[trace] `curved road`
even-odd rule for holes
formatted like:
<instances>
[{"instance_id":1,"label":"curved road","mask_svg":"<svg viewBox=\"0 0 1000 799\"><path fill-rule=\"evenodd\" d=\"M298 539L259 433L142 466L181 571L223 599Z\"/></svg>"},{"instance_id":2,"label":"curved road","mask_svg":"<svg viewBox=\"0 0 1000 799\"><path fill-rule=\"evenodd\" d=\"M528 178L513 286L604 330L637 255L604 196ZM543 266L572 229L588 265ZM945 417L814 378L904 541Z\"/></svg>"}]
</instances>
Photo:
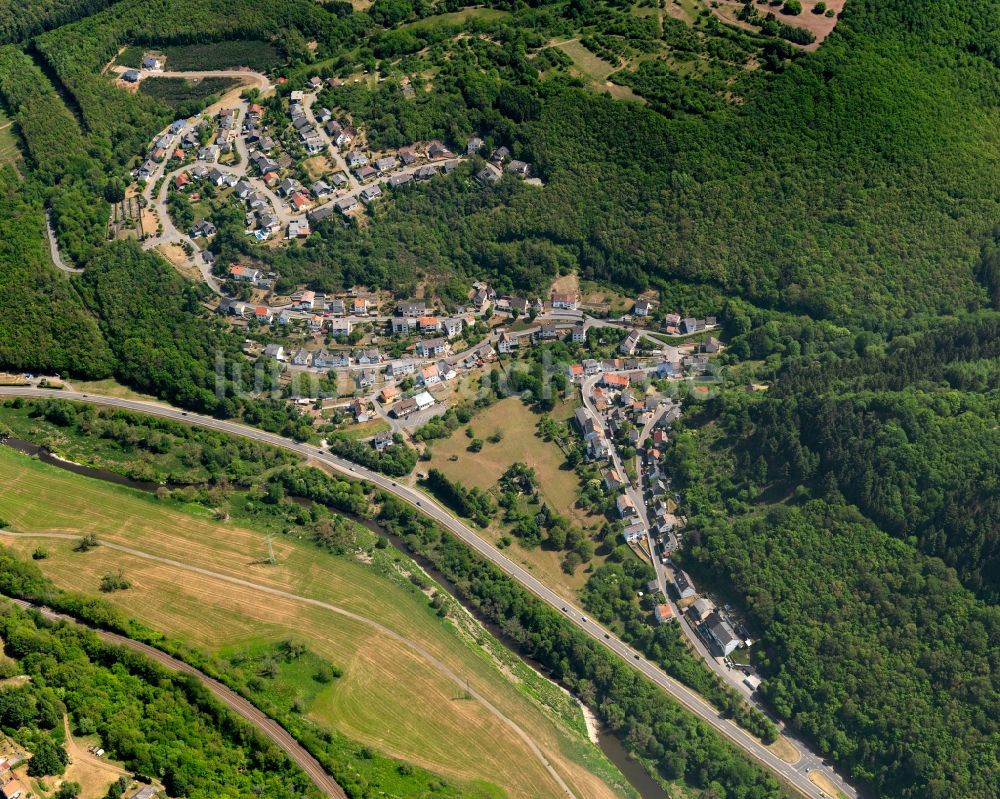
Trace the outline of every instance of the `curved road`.
<instances>
[{"instance_id":1,"label":"curved road","mask_svg":"<svg viewBox=\"0 0 1000 799\"><path fill-rule=\"evenodd\" d=\"M101 545L110 549L200 575L278 597L310 605L336 613L371 628L411 649L433 668L475 699L489 712L512 729L525 743L546 769L565 795L575 799L575 795L554 768L538 746L523 729L469 685L468 680L460 676L419 644L374 620L324 601L296 594L229 575L149 553L131 547L100 540ZM0 536L69 540L78 540L78 535L48 532L39 533L2 530ZM172 661L170 657L152 647L117 636L116 638L138 644L145 652L153 651ZM205 676L185 663L187 673Z\"/></svg>"},{"instance_id":2,"label":"curved road","mask_svg":"<svg viewBox=\"0 0 1000 799\"><path fill-rule=\"evenodd\" d=\"M57 239L51 221L51 212L46 210L45 214L46 222L46 227L49 245L50 256L53 263L59 270L69 274L79 274L85 271L81 268L72 267L66 264L61 255L58 245Z\"/></svg>"},{"instance_id":3,"label":"curved road","mask_svg":"<svg viewBox=\"0 0 1000 799\"><path fill-rule=\"evenodd\" d=\"M173 671L190 675L196 678L230 709L247 721L286 753L304 771L323 794L334 799L348 799L347 794L326 772L316 759L305 749L279 724L267 716L245 699L224 685L184 662L176 659L151 646L114 633L98 629L93 630L105 641L137 651ZM20 607L38 609L43 615L51 619L77 623L73 618L23 600L7 598Z\"/></svg>"},{"instance_id":4,"label":"curved road","mask_svg":"<svg viewBox=\"0 0 1000 799\"><path fill-rule=\"evenodd\" d=\"M347 476L365 480L419 509L540 599L567 617L570 621L672 696L677 701L763 766L807 797L828 797L808 777L811 768L821 771L846 797L856 797L859 793L808 749L796 764L789 764L778 757L770 749L731 720L724 718L698 694L671 677L608 631L588 618L579 608L562 598L529 572L514 562L424 494L356 464L332 455L315 446L305 444L241 424L184 411L162 404L68 391L53 392L47 389L0 387L0 396L18 396L30 398L57 398L131 410L217 430L281 448L320 462Z\"/></svg>"}]
</instances>

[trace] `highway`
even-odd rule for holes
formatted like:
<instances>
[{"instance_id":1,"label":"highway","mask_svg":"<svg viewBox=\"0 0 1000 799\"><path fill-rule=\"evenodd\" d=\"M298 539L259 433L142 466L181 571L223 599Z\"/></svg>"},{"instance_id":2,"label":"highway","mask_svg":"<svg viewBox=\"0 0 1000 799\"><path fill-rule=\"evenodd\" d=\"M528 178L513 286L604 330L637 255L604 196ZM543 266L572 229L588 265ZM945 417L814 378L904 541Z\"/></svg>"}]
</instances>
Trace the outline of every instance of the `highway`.
<instances>
[{"instance_id":1,"label":"highway","mask_svg":"<svg viewBox=\"0 0 1000 799\"><path fill-rule=\"evenodd\" d=\"M247 721L287 754L304 771L323 794L334 799L348 799L347 795L338 783L334 781L316 759L303 747L280 725L263 713L248 701L221 683L209 677L197 669L149 645L108 631L95 629L96 633L105 641L140 652L170 670L190 675L196 678L224 704ZM34 608L50 619L78 623L73 618L38 605L14 598L6 599L23 608Z\"/></svg>"},{"instance_id":2,"label":"highway","mask_svg":"<svg viewBox=\"0 0 1000 799\"><path fill-rule=\"evenodd\" d=\"M79 392L17 387L1 387L0 396L70 400L128 410L197 425L254 440L290 451L324 464L346 476L365 480L419 509L537 597L561 613L570 621L673 697L678 702L803 796L820 798L830 796L809 780L809 770L820 770L849 799L857 798L858 792L846 783L814 753L805 749L800 741L795 741L803 756L794 764L787 763L731 720L724 718L698 694L671 677L611 633L586 616L583 611L554 592L529 572L514 562L426 495L387 477L330 454L315 446L302 443L238 423L184 411L159 403L110 397Z\"/></svg>"}]
</instances>

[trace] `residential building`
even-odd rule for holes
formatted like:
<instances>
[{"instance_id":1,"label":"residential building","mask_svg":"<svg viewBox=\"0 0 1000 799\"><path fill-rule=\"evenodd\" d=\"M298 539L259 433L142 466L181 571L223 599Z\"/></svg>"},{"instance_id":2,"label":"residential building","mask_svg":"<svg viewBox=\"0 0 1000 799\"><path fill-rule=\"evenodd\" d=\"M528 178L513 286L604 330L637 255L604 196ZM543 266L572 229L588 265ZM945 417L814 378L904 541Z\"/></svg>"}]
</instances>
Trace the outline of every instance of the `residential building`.
<instances>
[{"instance_id":1,"label":"residential building","mask_svg":"<svg viewBox=\"0 0 1000 799\"><path fill-rule=\"evenodd\" d=\"M543 323L536 334L539 341L550 341L562 339L562 335L561 333L554 323Z\"/></svg>"},{"instance_id":2,"label":"residential building","mask_svg":"<svg viewBox=\"0 0 1000 799\"><path fill-rule=\"evenodd\" d=\"M642 523L638 520L634 520L624 528L622 533L622 537L626 544L638 543L645 539L647 534L646 529Z\"/></svg>"},{"instance_id":3,"label":"residential building","mask_svg":"<svg viewBox=\"0 0 1000 799\"><path fill-rule=\"evenodd\" d=\"M432 406L435 404L435 399L429 392L425 391L414 396L413 398L419 410L423 410Z\"/></svg>"},{"instance_id":4,"label":"residential building","mask_svg":"<svg viewBox=\"0 0 1000 799\"><path fill-rule=\"evenodd\" d=\"M359 192L359 197L362 202L367 205L370 204L382 196L382 191L379 185L372 185L366 187Z\"/></svg>"},{"instance_id":5,"label":"residential building","mask_svg":"<svg viewBox=\"0 0 1000 799\"><path fill-rule=\"evenodd\" d=\"M519 348L519 337L508 332L508 331L504 331L499 334L497 349L500 354L508 354Z\"/></svg>"},{"instance_id":6,"label":"residential building","mask_svg":"<svg viewBox=\"0 0 1000 799\"><path fill-rule=\"evenodd\" d=\"M419 341L417 345L417 352L420 357L429 357L441 355L446 355L450 353L451 348L446 338L441 337Z\"/></svg>"},{"instance_id":7,"label":"residential building","mask_svg":"<svg viewBox=\"0 0 1000 799\"><path fill-rule=\"evenodd\" d=\"M265 357L280 361L286 360L286 355L282 345L278 344L268 344L265 348L263 353Z\"/></svg>"},{"instance_id":8,"label":"residential building","mask_svg":"<svg viewBox=\"0 0 1000 799\"><path fill-rule=\"evenodd\" d=\"M401 419L405 418L410 415L418 409L416 401L412 398L406 398L394 404L390 410L390 415L396 418Z\"/></svg>"},{"instance_id":9,"label":"residential building","mask_svg":"<svg viewBox=\"0 0 1000 799\"><path fill-rule=\"evenodd\" d=\"M345 214L357 208L358 206L357 199L353 196L347 196L336 201L335 206L340 213Z\"/></svg>"},{"instance_id":10,"label":"residential building","mask_svg":"<svg viewBox=\"0 0 1000 799\"><path fill-rule=\"evenodd\" d=\"M704 631L706 637L719 656L727 657L742 643L729 623L723 619L716 610L708 616L702 624L700 629Z\"/></svg>"},{"instance_id":11,"label":"residential building","mask_svg":"<svg viewBox=\"0 0 1000 799\"><path fill-rule=\"evenodd\" d=\"M291 357L291 363L296 366L308 366L311 361L312 353L305 349L300 349Z\"/></svg>"},{"instance_id":12,"label":"residential building","mask_svg":"<svg viewBox=\"0 0 1000 799\"><path fill-rule=\"evenodd\" d=\"M434 363L421 369L418 375L418 378L421 385L428 386L436 384L441 381L441 377L438 368Z\"/></svg>"},{"instance_id":13,"label":"residential building","mask_svg":"<svg viewBox=\"0 0 1000 799\"><path fill-rule=\"evenodd\" d=\"M696 593L694 586L689 576L682 569L674 569L673 576L674 587L680 599L684 599L695 595Z\"/></svg>"},{"instance_id":14,"label":"residential building","mask_svg":"<svg viewBox=\"0 0 1000 799\"><path fill-rule=\"evenodd\" d=\"M584 322L582 320L573 325L571 335L571 339L573 343L579 344L586 343L586 331Z\"/></svg>"},{"instance_id":15,"label":"residential building","mask_svg":"<svg viewBox=\"0 0 1000 799\"><path fill-rule=\"evenodd\" d=\"M391 319L391 329L393 334L407 334L416 327L412 319L401 316L396 316Z\"/></svg>"},{"instance_id":16,"label":"residential building","mask_svg":"<svg viewBox=\"0 0 1000 799\"><path fill-rule=\"evenodd\" d=\"M390 362L387 368L387 374L395 378L415 373L416 365L411 361L398 360Z\"/></svg>"},{"instance_id":17,"label":"residential building","mask_svg":"<svg viewBox=\"0 0 1000 799\"><path fill-rule=\"evenodd\" d=\"M636 301L632 312L634 316L644 317L648 316L654 308L653 302L644 299L640 299Z\"/></svg>"},{"instance_id":18,"label":"residential building","mask_svg":"<svg viewBox=\"0 0 1000 799\"><path fill-rule=\"evenodd\" d=\"M441 360L436 364L438 372L442 380L448 381L457 378L457 372L451 364L445 360Z\"/></svg>"},{"instance_id":19,"label":"residential building","mask_svg":"<svg viewBox=\"0 0 1000 799\"><path fill-rule=\"evenodd\" d=\"M701 597L692 604L690 608L689 613L695 620L700 622L704 621L715 611L715 607L711 600L705 597Z\"/></svg>"},{"instance_id":20,"label":"residential building","mask_svg":"<svg viewBox=\"0 0 1000 799\"><path fill-rule=\"evenodd\" d=\"M446 336L450 339L462 334L464 324L462 318L445 318L442 323L443 328Z\"/></svg>"},{"instance_id":21,"label":"residential building","mask_svg":"<svg viewBox=\"0 0 1000 799\"><path fill-rule=\"evenodd\" d=\"M675 616L672 606L666 603L662 603L657 605L654 611L654 615L658 624L665 624L674 620Z\"/></svg>"},{"instance_id":22,"label":"residential building","mask_svg":"<svg viewBox=\"0 0 1000 799\"><path fill-rule=\"evenodd\" d=\"M239 281L248 282L254 285L258 283L262 275L261 271L238 264L234 264L230 266L229 273L231 279Z\"/></svg>"},{"instance_id":23,"label":"residential building","mask_svg":"<svg viewBox=\"0 0 1000 799\"><path fill-rule=\"evenodd\" d=\"M350 335L353 325L350 319L344 318L334 318L329 320L328 327L330 334L335 337L346 337Z\"/></svg>"},{"instance_id":24,"label":"residential building","mask_svg":"<svg viewBox=\"0 0 1000 799\"><path fill-rule=\"evenodd\" d=\"M399 164L396 158L392 156L388 156L386 157L380 158L375 161L374 165L377 171L381 174L392 170Z\"/></svg>"},{"instance_id":25,"label":"residential building","mask_svg":"<svg viewBox=\"0 0 1000 799\"><path fill-rule=\"evenodd\" d=\"M625 494L621 494L616 501L616 505L619 515L623 518L629 518L635 516L637 516L638 512L632 500Z\"/></svg>"},{"instance_id":26,"label":"residential building","mask_svg":"<svg viewBox=\"0 0 1000 799\"><path fill-rule=\"evenodd\" d=\"M422 317L426 315L426 306L424 302L399 302L397 305L397 312L401 317L416 318Z\"/></svg>"},{"instance_id":27,"label":"residential building","mask_svg":"<svg viewBox=\"0 0 1000 799\"><path fill-rule=\"evenodd\" d=\"M521 178L527 178L530 174L530 165L526 162L514 159L509 162L506 167L507 172Z\"/></svg>"},{"instance_id":28,"label":"residential building","mask_svg":"<svg viewBox=\"0 0 1000 799\"><path fill-rule=\"evenodd\" d=\"M641 338L641 332L636 329L632 329L619 345L618 349L621 354L628 355L633 355Z\"/></svg>"},{"instance_id":29,"label":"residential building","mask_svg":"<svg viewBox=\"0 0 1000 799\"><path fill-rule=\"evenodd\" d=\"M551 304L554 309L577 309L577 295L574 293L559 293L553 292L551 295Z\"/></svg>"},{"instance_id":30,"label":"residential building","mask_svg":"<svg viewBox=\"0 0 1000 799\"><path fill-rule=\"evenodd\" d=\"M254 316L257 321L261 323L270 323L273 319L273 314L271 310L265 306L256 306L254 312Z\"/></svg>"}]
</instances>

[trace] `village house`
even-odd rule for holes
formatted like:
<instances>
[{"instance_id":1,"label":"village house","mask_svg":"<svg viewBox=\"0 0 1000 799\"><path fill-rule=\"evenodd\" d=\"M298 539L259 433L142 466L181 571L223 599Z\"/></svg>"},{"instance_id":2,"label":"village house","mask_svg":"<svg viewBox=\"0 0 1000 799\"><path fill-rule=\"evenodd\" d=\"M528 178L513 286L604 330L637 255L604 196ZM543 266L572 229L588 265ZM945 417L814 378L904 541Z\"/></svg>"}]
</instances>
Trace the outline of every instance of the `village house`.
<instances>
[{"instance_id":1,"label":"village house","mask_svg":"<svg viewBox=\"0 0 1000 799\"><path fill-rule=\"evenodd\" d=\"M562 339L562 335L560 331L554 323L545 323L541 325L536 334L538 341L550 341Z\"/></svg>"},{"instance_id":2,"label":"village house","mask_svg":"<svg viewBox=\"0 0 1000 799\"><path fill-rule=\"evenodd\" d=\"M396 316L391 318L391 330L393 334L407 334L417 327L411 318L400 316Z\"/></svg>"},{"instance_id":3,"label":"village house","mask_svg":"<svg viewBox=\"0 0 1000 799\"><path fill-rule=\"evenodd\" d=\"M335 206L340 213L345 214L357 208L358 204L356 198L353 196L347 196L336 201Z\"/></svg>"},{"instance_id":4,"label":"village house","mask_svg":"<svg viewBox=\"0 0 1000 799\"><path fill-rule=\"evenodd\" d=\"M350 335L353 327L352 321L347 318L334 318L329 320L328 325L328 330L333 337L346 337Z\"/></svg>"},{"instance_id":5,"label":"village house","mask_svg":"<svg viewBox=\"0 0 1000 799\"><path fill-rule=\"evenodd\" d=\"M587 341L585 324L582 320L574 324L571 333L571 339L574 344L583 344Z\"/></svg>"},{"instance_id":6,"label":"village house","mask_svg":"<svg viewBox=\"0 0 1000 799\"><path fill-rule=\"evenodd\" d=\"M632 500L625 494L617 496L616 505L619 515L623 518L629 518L638 515L638 512Z\"/></svg>"},{"instance_id":7,"label":"village house","mask_svg":"<svg viewBox=\"0 0 1000 799\"><path fill-rule=\"evenodd\" d=\"M299 299L294 306L300 310L306 310L311 311L314 307L316 296L314 291L310 290L303 290Z\"/></svg>"},{"instance_id":8,"label":"village house","mask_svg":"<svg viewBox=\"0 0 1000 799\"><path fill-rule=\"evenodd\" d=\"M523 161L514 159L509 162L506 167L507 172L521 178L527 178L530 174L530 165Z\"/></svg>"},{"instance_id":9,"label":"village house","mask_svg":"<svg viewBox=\"0 0 1000 799\"><path fill-rule=\"evenodd\" d=\"M641 332L636 329L632 329L619 345L618 349L621 354L628 355L633 355L641 338Z\"/></svg>"},{"instance_id":10,"label":"village house","mask_svg":"<svg viewBox=\"0 0 1000 799\"><path fill-rule=\"evenodd\" d=\"M685 599L689 597L694 596L696 592L693 584L690 578L683 570L675 568L673 572L673 584L677 594L680 599Z\"/></svg>"},{"instance_id":11,"label":"village house","mask_svg":"<svg viewBox=\"0 0 1000 799\"><path fill-rule=\"evenodd\" d=\"M442 324L444 332L449 339L450 339L462 334L464 324L462 318L447 318L443 320Z\"/></svg>"},{"instance_id":12,"label":"village house","mask_svg":"<svg viewBox=\"0 0 1000 799\"><path fill-rule=\"evenodd\" d=\"M421 369L418 375L418 378L421 385L427 386L434 385L440 382L441 378L437 365L431 364Z\"/></svg>"},{"instance_id":13,"label":"village house","mask_svg":"<svg viewBox=\"0 0 1000 799\"><path fill-rule=\"evenodd\" d=\"M633 544L638 543L645 539L647 534L646 529L639 520L632 520L623 530L622 537L626 544Z\"/></svg>"},{"instance_id":14,"label":"village house","mask_svg":"<svg viewBox=\"0 0 1000 799\"><path fill-rule=\"evenodd\" d=\"M265 357L279 361L285 361L287 358L283 346L279 344L268 344L265 348L263 353Z\"/></svg>"},{"instance_id":15,"label":"village house","mask_svg":"<svg viewBox=\"0 0 1000 799\"><path fill-rule=\"evenodd\" d=\"M657 623L662 625L674 620L675 616L672 606L666 603L661 603L656 606L654 613Z\"/></svg>"},{"instance_id":16,"label":"village house","mask_svg":"<svg viewBox=\"0 0 1000 799\"><path fill-rule=\"evenodd\" d=\"M568 309L573 310L577 308L577 295L574 293L559 293L553 292L551 295L551 304L554 309Z\"/></svg>"},{"instance_id":17,"label":"village house","mask_svg":"<svg viewBox=\"0 0 1000 799\"><path fill-rule=\"evenodd\" d=\"M441 379L448 381L457 378L457 372L451 364L445 360L441 360L436 365Z\"/></svg>"},{"instance_id":18,"label":"village house","mask_svg":"<svg viewBox=\"0 0 1000 799\"><path fill-rule=\"evenodd\" d=\"M378 452L382 452L391 447L394 446L395 442L392 433L389 431L384 431L376 434L372 440L372 445Z\"/></svg>"},{"instance_id":19,"label":"village house","mask_svg":"<svg viewBox=\"0 0 1000 799\"><path fill-rule=\"evenodd\" d=\"M739 646L741 642L730 624L722 618L718 611L714 611L705 619L700 628L718 655L726 658Z\"/></svg>"},{"instance_id":20,"label":"village house","mask_svg":"<svg viewBox=\"0 0 1000 799\"><path fill-rule=\"evenodd\" d=\"M339 352L331 352L325 349L316 352L313 358L313 366L317 368L324 369L346 368L351 365L351 361L350 357L347 353Z\"/></svg>"},{"instance_id":21,"label":"village house","mask_svg":"<svg viewBox=\"0 0 1000 799\"><path fill-rule=\"evenodd\" d=\"M424 340L417 343L417 352L420 357L429 357L450 354L451 349L450 345L444 337Z\"/></svg>"},{"instance_id":22,"label":"village house","mask_svg":"<svg viewBox=\"0 0 1000 799\"><path fill-rule=\"evenodd\" d=\"M421 301L409 302L404 301L397 303L397 314L402 317L413 318L423 317L427 315L425 303Z\"/></svg>"},{"instance_id":23,"label":"village house","mask_svg":"<svg viewBox=\"0 0 1000 799\"><path fill-rule=\"evenodd\" d=\"M413 374L416 369L416 365L411 361L396 360L389 363L386 370L388 375L395 378Z\"/></svg>"},{"instance_id":24,"label":"village house","mask_svg":"<svg viewBox=\"0 0 1000 799\"><path fill-rule=\"evenodd\" d=\"M231 279L239 281L248 282L255 286L258 283L262 275L261 271L238 264L232 264L229 269L229 274Z\"/></svg>"},{"instance_id":25,"label":"village house","mask_svg":"<svg viewBox=\"0 0 1000 799\"><path fill-rule=\"evenodd\" d=\"M291 361L292 365L299 366L309 366L312 357L312 353L305 349L300 349L292 356Z\"/></svg>"},{"instance_id":26,"label":"village house","mask_svg":"<svg viewBox=\"0 0 1000 799\"><path fill-rule=\"evenodd\" d=\"M394 386L386 386L379 392L379 400L384 406L392 403L400 396L400 392L398 388Z\"/></svg>"},{"instance_id":27,"label":"village house","mask_svg":"<svg viewBox=\"0 0 1000 799\"><path fill-rule=\"evenodd\" d=\"M634 316L645 317L652 313L654 306L651 301L643 299L638 299L635 303L632 312Z\"/></svg>"},{"instance_id":28,"label":"village house","mask_svg":"<svg viewBox=\"0 0 1000 799\"><path fill-rule=\"evenodd\" d=\"M497 349L500 354L508 354L519 348L519 337L508 332L508 331L504 331L499 334Z\"/></svg>"},{"instance_id":29,"label":"village house","mask_svg":"<svg viewBox=\"0 0 1000 799\"><path fill-rule=\"evenodd\" d=\"M382 196L382 191L379 185L373 185L363 188L359 194L360 200L367 206Z\"/></svg>"}]
</instances>

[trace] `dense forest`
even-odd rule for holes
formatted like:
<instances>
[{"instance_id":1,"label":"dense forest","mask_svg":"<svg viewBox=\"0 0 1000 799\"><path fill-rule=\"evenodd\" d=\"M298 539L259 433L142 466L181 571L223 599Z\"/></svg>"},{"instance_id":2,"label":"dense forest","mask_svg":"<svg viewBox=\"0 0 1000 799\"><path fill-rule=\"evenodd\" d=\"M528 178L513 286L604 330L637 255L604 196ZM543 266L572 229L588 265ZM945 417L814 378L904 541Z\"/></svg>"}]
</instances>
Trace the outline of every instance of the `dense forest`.
<instances>
[{"instance_id":1,"label":"dense forest","mask_svg":"<svg viewBox=\"0 0 1000 799\"><path fill-rule=\"evenodd\" d=\"M1000 774L996 758L1000 701L1000 617L997 607L998 316L988 313L893 337L887 347L860 334L852 351L799 357L777 371L768 391L751 393L735 388L696 408L671 445L674 471L694 533L684 562L702 580L745 606L762 640L758 660L766 676L762 690L777 712L812 737L819 747L889 797L992 797Z\"/></svg>"},{"instance_id":2,"label":"dense forest","mask_svg":"<svg viewBox=\"0 0 1000 799\"><path fill-rule=\"evenodd\" d=\"M320 796L309 779L275 746L225 709L193 678L172 674L143 656L102 642L94 633L71 624L47 622L36 614L5 607L0 618L7 672L30 675L30 681L14 686L5 686L0 694L0 716L4 729L37 754L30 765L35 776L61 775L68 759L63 747L62 714L66 712L76 735L96 735L109 756L124 763L132 772L161 778L168 794L199 799L221 796L258 794L282 798Z\"/></svg>"},{"instance_id":3,"label":"dense forest","mask_svg":"<svg viewBox=\"0 0 1000 799\"><path fill-rule=\"evenodd\" d=\"M42 32L48 29L60 26L102 10L115 0L3 0L0 4L0 43L15 42Z\"/></svg>"}]
</instances>

